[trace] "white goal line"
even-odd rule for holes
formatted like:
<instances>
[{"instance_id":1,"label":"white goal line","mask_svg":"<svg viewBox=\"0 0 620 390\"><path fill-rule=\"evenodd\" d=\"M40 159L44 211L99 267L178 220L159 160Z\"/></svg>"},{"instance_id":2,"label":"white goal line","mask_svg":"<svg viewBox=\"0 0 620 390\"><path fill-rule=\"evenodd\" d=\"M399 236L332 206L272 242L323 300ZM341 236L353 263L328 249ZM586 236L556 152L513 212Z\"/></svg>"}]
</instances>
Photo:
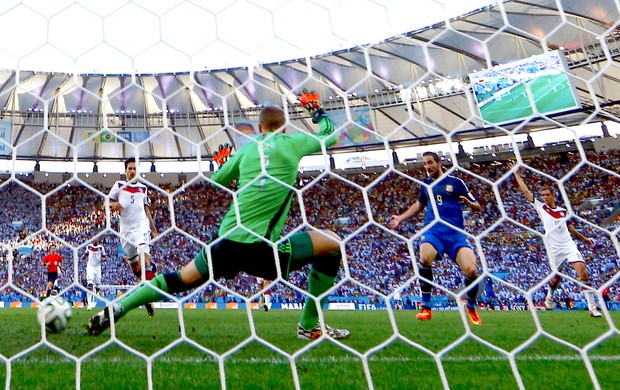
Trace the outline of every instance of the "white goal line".
<instances>
[{"instance_id":1,"label":"white goal line","mask_svg":"<svg viewBox=\"0 0 620 390\"><path fill-rule=\"evenodd\" d=\"M577 355L534 355L530 356L516 356L515 361L582 361L583 359ZM282 357L280 358L256 358L246 359L230 358L226 359L225 363L242 364L255 364L286 365L290 364L287 358ZM398 363L421 362L435 362L434 358L430 356L426 357L379 357L373 356L368 358L368 362L379 363ZM491 362L508 361L508 358L497 356L460 356L456 357L444 356L441 362ZM212 357L204 358L195 358L159 357L153 361L154 364L161 363L201 364L206 363L214 363L218 360ZM332 357L323 358L305 357L300 357L296 359L296 363L348 363L359 362L360 358L350 357ZM50 364L66 364L71 362L70 360L48 359L33 358L29 357L27 363L16 360L12 364L26 364L37 363ZM134 359L118 358L90 358L81 364L102 363L126 363ZM589 361L600 361L611 362L620 361L620 355L604 356L600 355L589 356Z\"/></svg>"}]
</instances>

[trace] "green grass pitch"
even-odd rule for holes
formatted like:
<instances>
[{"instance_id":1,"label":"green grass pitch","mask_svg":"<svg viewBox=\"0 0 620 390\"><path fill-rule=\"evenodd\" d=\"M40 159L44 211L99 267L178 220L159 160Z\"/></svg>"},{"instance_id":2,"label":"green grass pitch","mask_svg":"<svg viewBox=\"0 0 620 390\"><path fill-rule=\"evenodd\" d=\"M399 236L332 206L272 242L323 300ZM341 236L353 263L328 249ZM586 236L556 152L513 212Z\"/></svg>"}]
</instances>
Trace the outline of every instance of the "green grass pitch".
<instances>
[{"instance_id":1,"label":"green grass pitch","mask_svg":"<svg viewBox=\"0 0 620 390\"><path fill-rule=\"evenodd\" d=\"M180 340L179 311L159 309L155 317L148 317L144 310L135 310L116 325L116 340L109 331L97 337L85 336L84 327L92 312L76 308L69 327L63 333L47 335L52 347L41 344L41 333L34 309L0 309L0 325L4 336L0 348L0 378L8 389L63 389L76 387L76 367L80 367L79 385L83 389L146 389L150 379L154 389L220 389L223 385L216 354L224 356L225 387L231 389L293 389L296 374L303 389L365 389L372 385L376 389L442 388L441 371L451 388L513 389L518 387L510 362L502 353L489 347L486 342L506 351L518 351L515 362L525 388L594 388L587 366L590 362L602 388L620 388L620 338L614 324L620 323L620 312L611 312L612 326L606 318L593 319L584 311L537 312L543 332L537 333L537 326L531 312L480 312L485 323L468 335L460 312L436 311L431 322L419 322L412 311L395 311L396 334L387 311L325 311L326 320L331 326L350 328L353 337L342 342L347 350L328 340L312 343L297 339L295 331L300 311L253 311L251 317L260 341L251 340L250 323L246 311L228 310L183 310L184 328L189 341ZM596 344L588 351L589 363L573 347L581 348ZM363 360L357 354L366 355L371 384L365 374ZM441 365L437 364L432 354L441 352ZM59 349L76 357L71 359L58 352ZM146 357L154 357L150 371ZM284 354L294 355L294 365ZM528 346L520 349L520 344L532 341ZM10 364L11 377L7 379L7 368Z\"/></svg>"},{"instance_id":2,"label":"green grass pitch","mask_svg":"<svg viewBox=\"0 0 620 390\"><path fill-rule=\"evenodd\" d=\"M529 84L539 113L551 113L576 107L577 103L566 75L561 74L550 76L542 76L534 80ZM499 101L491 101L480 108L481 115L484 120L496 124L509 122L524 118L531 116L533 112L525 85L521 84L511 90L510 94L506 94Z\"/></svg>"}]
</instances>

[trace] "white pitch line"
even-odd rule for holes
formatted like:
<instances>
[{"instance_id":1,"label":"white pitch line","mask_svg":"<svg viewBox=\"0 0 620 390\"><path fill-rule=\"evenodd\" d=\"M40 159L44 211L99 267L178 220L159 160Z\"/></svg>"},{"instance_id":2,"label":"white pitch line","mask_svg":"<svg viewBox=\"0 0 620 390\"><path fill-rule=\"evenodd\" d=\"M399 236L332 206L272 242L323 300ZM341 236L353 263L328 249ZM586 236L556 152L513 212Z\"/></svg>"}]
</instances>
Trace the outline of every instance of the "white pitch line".
<instances>
[{"instance_id":1,"label":"white pitch line","mask_svg":"<svg viewBox=\"0 0 620 390\"><path fill-rule=\"evenodd\" d=\"M582 361L581 357L577 355L535 355L531 356L517 356L516 361ZM284 358L261 358L239 359L232 357L226 360L226 363L243 364L259 364L282 365L289 365L289 361ZM371 357L367 360L372 363L399 363L422 362L434 362L433 358L429 356L428 358L424 357L415 358L409 357ZM440 359L444 362L480 362L507 361L508 359L502 356L470 356L448 357ZM296 360L297 363L355 363L360 362L360 359L355 357L339 357L311 358L301 357ZM153 362L154 364L161 363L170 363L193 364L214 363L217 361L212 358L187 358L165 357L156 358ZM42 359L29 357L24 361L18 360L13 362L13 364L62 364L73 363L69 360L61 361L57 359ZM102 359L94 358L90 358L81 362L82 364L105 363L127 363L131 359L121 358L108 358ZM590 361L620 361L620 355L606 356L597 356L589 356Z\"/></svg>"}]
</instances>

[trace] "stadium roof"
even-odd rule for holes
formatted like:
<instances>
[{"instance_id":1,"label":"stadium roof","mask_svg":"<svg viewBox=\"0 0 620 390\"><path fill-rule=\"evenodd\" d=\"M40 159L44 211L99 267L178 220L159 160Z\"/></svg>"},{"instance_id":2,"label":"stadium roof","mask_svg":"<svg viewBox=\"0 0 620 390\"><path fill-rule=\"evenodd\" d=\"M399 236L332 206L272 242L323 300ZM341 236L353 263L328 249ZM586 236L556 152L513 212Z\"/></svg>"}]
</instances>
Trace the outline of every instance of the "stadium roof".
<instances>
[{"instance_id":1,"label":"stadium roof","mask_svg":"<svg viewBox=\"0 0 620 390\"><path fill-rule=\"evenodd\" d=\"M254 121L261 106L288 103L292 125L289 131L314 131L315 127L296 103L296 94L303 89L316 90L325 100L326 107L331 110L371 107L376 142L387 140L397 145L416 145L441 141L450 133L455 141L506 133L501 129L486 126L476 115L475 102L468 88L468 73L556 49L564 52L583 108L570 113L518 125L519 132L617 118L620 72L616 62L620 54L619 11L615 2L600 0L531 1L510 1L481 8L456 18L385 39L376 43L338 49L325 54L245 66L172 73L72 73L20 70L0 70L0 121L12 123L10 142L19 158L42 159L73 159L95 160L116 159L137 154L146 159L172 159L211 156L222 143L236 143L240 134L235 130L241 123ZM91 135L104 129L132 134L138 141L134 143L116 142L107 134ZM312 39L312 23L307 27L308 39ZM416 94L416 87L425 87L425 94ZM374 147L357 145L356 150Z\"/></svg>"}]
</instances>

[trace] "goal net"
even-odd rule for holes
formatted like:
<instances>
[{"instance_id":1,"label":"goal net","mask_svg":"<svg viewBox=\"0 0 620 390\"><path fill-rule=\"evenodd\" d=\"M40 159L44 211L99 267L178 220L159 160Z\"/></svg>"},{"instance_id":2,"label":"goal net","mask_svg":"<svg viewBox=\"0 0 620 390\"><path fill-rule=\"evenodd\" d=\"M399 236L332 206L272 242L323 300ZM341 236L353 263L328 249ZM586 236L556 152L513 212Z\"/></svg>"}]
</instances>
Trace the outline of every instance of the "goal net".
<instances>
[{"instance_id":1,"label":"goal net","mask_svg":"<svg viewBox=\"0 0 620 390\"><path fill-rule=\"evenodd\" d=\"M0 321L7 340L0 345L0 372L6 388L76 387L189 388L458 388L466 386L534 388L571 382L571 387L611 388L618 386L620 298L619 269L620 183L619 68L618 4L600 0L481 3L477 10L446 0L415 7L418 2L344 1L332 4L301 1L262 5L240 0L221 5L180 2L175 7L138 1L49 5L39 10L26 1L0 6L0 30L8 41L0 51L0 235ZM229 279L212 279L181 294L166 294L155 306L155 317L137 308L98 337L85 335L89 317L148 283L146 266L135 276L123 250L119 212L110 207L110 192L116 181L127 179L123 160L136 158L137 182L144 185L156 229L149 244L156 274L178 271L202 249L209 253L223 218L246 187L217 185L210 176L259 134L258 115L265 106L281 106L286 114L286 134L305 133L315 137L319 129L297 99L304 90L317 92L326 111L336 125L337 144L301 161L295 186L280 183L292 192L292 205L279 244L298 231L333 230L340 238L342 259L335 285L320 297L308 295L308 267L266 282L244 272ZM349 339L297 340L299 314L307 299L319 308L319 321L352 331ZM58 294L73 306L67 328L57 333L36 322L36 309L49 294ZM463 183L473 198L451 212L464 218L453 227L462 238L430 237L444 218L443 207ZM98 282L87 276L88 251L97 244L106 252ZM434 247L430 299L426 299L421 261L428 261L421 244ZM48 285L50 269L42 263L53 247L63 259L57 281ZM432 171L426 152L433 152L452 185L427 180ZM432 24L406 25L398 15L419 13L438 18ZM389 222L418 202L426 202L424 211L391 227ZM554 229L571 235L577 250L559 251ZM476 309L483 324L473 324L465 310L476 291ZM34 40L10 40L16 31L25 35L18 22L26 20ZM432 308L432 321L419 321L415 315L424 307ZM307 41L329 42L329 46L307 48ZM383 28L383 36L371 36L370 25ZM476 265L463 253L470 248ZM239 217L239 228L252 233ZM263 160L261 169L273 180Z\"/></svg>"}]
</instances>

